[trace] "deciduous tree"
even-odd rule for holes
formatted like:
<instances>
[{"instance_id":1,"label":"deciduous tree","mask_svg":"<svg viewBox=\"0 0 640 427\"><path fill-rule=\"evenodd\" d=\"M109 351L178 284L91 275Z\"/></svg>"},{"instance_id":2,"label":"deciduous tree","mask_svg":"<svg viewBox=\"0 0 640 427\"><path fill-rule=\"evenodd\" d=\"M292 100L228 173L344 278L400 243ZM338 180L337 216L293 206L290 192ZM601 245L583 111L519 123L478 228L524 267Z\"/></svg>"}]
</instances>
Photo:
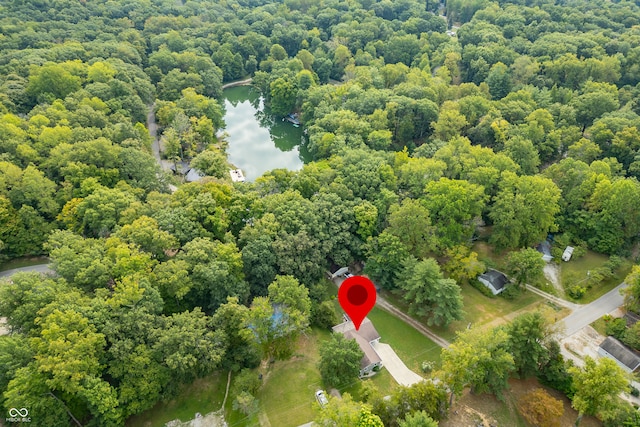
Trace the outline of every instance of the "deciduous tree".
<instances>
[{"instance_id":1,"label":"deciduous tree","mask_svg":"<svg viewBox=\"0 0 640 427\"><path fill-rule=\"evenodd\" d=\"M380 286L386 289L393 289L397 287L397 282L398 276L402 273L405 260L409 257L409 253L399 238L387 231L385 231L378 236L369 239L366 246L366 252L368 256L364 271L376 283Z\"/></svg>"},{"instance_id":2,"label":"deciduous tree","mask_svg":"<svg viewBox=\"0 0 640 427\"><path fill-rule=\"evenodd\" d=\"M548 361L549 351L547 347L550 332L547 324L544 318L538 311L534 313L526 313L519 316L506 326L507 333L509 334L509 348L514 360L515 367L521 377L526 377L534 374L539 371L542 364Z\"/></svg>"},{"instance_id":3,"label":"deciduous tree","mask_svg":"<svg viewBox=\"0 0 640 427\"><path fill-rule=\"evenodd\" d=\"M531 423L535 425L550 427L561 427L560 419L564 413L564 405L561 400L554 398L541 388L536 388L523 396L520 400L519 404L522 415Z\"/></svg>"},{"instance_id":4,"label":"deciduous tree","mask_svg":"<svg viewBox=\"0 0 640 427\"><path fill-rule=\"evenodd\" d=\"M465 387L470 386L472 391L477 393L490 392L500 397L507 386L507 382L509 375L515 368L513 356L509 353L509 337L505 330L498 328L486 330L472 329L458 333L456 340L449 348L442 351L442 360L443 380L450 390L452 403L454 395L460 396Z\"/></svg>"},{"instance_id":5,"label":"deciduous tree","mask_svg":"<svg viewBox=\"0 0 640 427\"><path fill-rule=\"evenodd\" d=\"M575 389L575 393L572 399L572 406L579 414L575 424L578 425L584 415L597 415L603 420L607 420L611 415L610 410L619 393L628 390L629 384L628 379L623 371L614 360L607 358L600 358L597 362L587 355L584 368L572 367L568 370L573 377L573 382Z\"/></svg>"},{"instance_id":6,"label":"deciduous tree","mask_svg":"<svg viewBox=\"0 0 640 427\"><path fill-rule=\"evenodd\" d=\"M393 205L390 210L388 232L396 236L406 247L411 254L418 258L423 258L436 248L437 241L435 234L436 229L432 224L429 211L422 200L405 199L401 205Z\"/></svg>"},{"instance_id":7,"label":"deciduous tree","mask_svg":"<svg viewBox=\"0 0 640 427\"><path fill-rule=\"evenodd\" d=\"M545 263L541 255L537 250L530 248L527 248L511 252L507 257L507 271L510 276L515 279L518 286L522 286L543 277L543 270Z\"/></svg>"},{"instance_id":8,"label":"deciduous tree","mask_svg":"<svg viewBox=\"0 0 640 427\"><path fill-rule=\"evenodd\" d=\"M426 186L424 203L434 224L438 238L439 246L449 247L461 243L471 238L475 228L473 220L481 215L487 198L483 187L461 180L453 180L446 178L440 178L440 180L429 182Z\"/></svg>"},{"instance_id":9,"label":"deciduous tree","mask_svg":"<svg viewBox=\"0 0 640 427\"><path fill-rule=\"evenodd\" d=\"M538 176L518 176L511 172L504 172L493 206L488 216L495 222L491 241L501 248L533 246L544 239L549 231L555 231L557 226L555 219L560 210L559 206L560 190L551 180Z\"/></svg>"},{"instance_id":10,"label":"deciduous tree","mask_svg":"<svg viewBox=\"0 0 640 427\"><path fill-rule=\"evenodd\" d=\"M409 304L409 313L428 317L427 323L431 325L446 326L453 321L461 319L463 314L462 305L462 297L460 289L453 279L445 279L442 274L438 265L434 259L430 258L422 261L408 260L400 284L401 288L405 291L404 298Z\"/></svg>"},{"instance_id":11,"label":"deciduous tree","mask_svg":"<svg viewBox=\"0 0 640 427\"><path fill-rule=\"evenodd\" d=\"M427 414L425 411L419 411L412 414L407 415L405 419L399 422L399 427L437 427L438 423L429 416Z\"/></svg>"},{"instance_id":12,"label":"deciduous tree","mask_svg":"<svg viewBox=\"0 0 640 427\"><path fill-rule=\"evenodd\" d=\"M359 375L361 359L364 355L355 339L347 339L340 333L333 333L330 340L322 343L320 347L320 356L319 369L324 383L333 387L341 387L346 386L357 380Z\"/></svg>"},{"instance_id":13,"label":"deciduous tree","mask_svg":"<svg viewBox=\"0 0 640 427\"><path fill-rule=\"evenodd\" d=\"M315 423L322 427L383 427L384 425L378 416L371 413L370 406L353 400L349 393L344 393L341 399L330 398L329 404L324 407L316 418Z\"/></svg>"}]
</instances>

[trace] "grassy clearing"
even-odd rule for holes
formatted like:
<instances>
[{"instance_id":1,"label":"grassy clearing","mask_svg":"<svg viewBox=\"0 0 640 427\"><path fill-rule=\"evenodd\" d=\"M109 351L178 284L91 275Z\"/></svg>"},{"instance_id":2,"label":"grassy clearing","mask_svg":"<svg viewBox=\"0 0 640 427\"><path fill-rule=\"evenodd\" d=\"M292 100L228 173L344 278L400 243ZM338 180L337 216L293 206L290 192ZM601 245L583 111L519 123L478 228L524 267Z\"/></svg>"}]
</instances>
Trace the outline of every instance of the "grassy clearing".
<instances>
[{"instance_id":1,"label":"grassy clearing","mask_svg":"<svg viewBox=\"0 0 640 427\"><path fill-rule=\"evenodd\" d=\"M586 284L587 272L603 266L609 258L607 256L590 251L588 251L585 255L579 258L566 262L560 263L560 280L565 289L575 284ZM629 273L633 265L630 260L625 259L620 267L616 270L611 278L607 279L600 284L588 289L584 296L578 300L573 299L567 296L569 300L585 304L593 301L611 290L621 283Z\"/></svg>"},{"instance_id":2,"label":"grassy clearing","mask_svg":"<svg viewBox=\"0 0 640 427\"><path fill-rule=\"evenodd\" d=\"M432 341L413 328L391 314L385 311L375 307L368 316L371 320L382 337L380 341L388 344L392 347L408 368L420 374L421 372L421 363L426 360L435 362L438 366L440 363L440 347Z\"/></svg>"},{"instance_id":3,"label":"grassy clearing","mask_svg":"<svg viewBox=\"0 0 640 427\"><path fill-rule=\"evenodd\" d=\"M484 263L488 267L496 269L504 272L506 265L506 256L508 253L508 251L504 251L501 253L495 253L494 248L487 243L482 241L477 241L472 245L472 250L478 254L478 259Z\"/></svg>"},{"instance_id":4,"label":"grassy clearing","mask_svg":"<svg viewBox=\"0 0 640 427\"><path fill-rule=\"evenodd\" d=\"M606 337L607 336L606 329L606 323L603 318L599 318L594 322L590 324L597 332Z\"/></svg>"},{"instance_id":5,"label":"grassy clearing","mask_svg":"<svg viewBox=\"0 0 640 427\"><path fill-rule=\"evenodd\" d=\"M490 324L495 325L507 322L517 314L526 311L534 311L544 306L543 299L537 295L530 292L523 292L513 300L507 300L501 297L491 298L484 295L476 289L469 285L462 285L461 290L465 315L462 320L453 322L446 328L440 327L429 327L437 334L450 341L455 339L456 332L466 329L468 325L477 326ZM408 305L397 295L388 294L384 296L402 310L408 313ZM426 319L413 316L416 320L421 322L426 326Z\"/></svg>"},{"instance_id":6,"label":"grassy clearing","mask_svg":"<svg viewBox=\"0 0 640 427\"><path fill-rule=\"evenodd\" d=\"M386 369L383 369L371 378L355 383L348 387L341 390L342 394L349 393L355 400L359 400L361 398L362 384L366 382L372 382L383 396L390 395L394 388L396 388L398 385L391 375Z\"/></svg>"},{"instance_id":7,"label":"grassy clearing","mask_svg":"<svg viewBox=\"0 0 640 427\"><path fill-rule=\"evenodd\" d=\"M330 337L331 332L315 329L308 336L300 338L296 352L293 358L285 361L278 361L271 365L264 374L265 381L257 396L260 401L261 410L265 412L271 425L284 427L301 425L310 421L315 417L314 408L316 404L314 394L316 390L322 388L320 374L317 367L319 360L319 345Z\"/></svg>"},{"instance_id":8,"label":"grassy clearing","mask_svg":"<svg viewBox=\"0 0 640 427\"><path fill-rule=\"evenodd\" d=\"M223 372L218 372L198 380L189 385L183 386L181 392L173 399L167 402L160 402L150 409L142 413L128 419L126 423L126 427L162 427L168 422L175 419L179 419L184 422L194 418L195 414L199 412L203 415L220 409L224 398L227 378L227 374Z\"/></svg>"}]
</instances>

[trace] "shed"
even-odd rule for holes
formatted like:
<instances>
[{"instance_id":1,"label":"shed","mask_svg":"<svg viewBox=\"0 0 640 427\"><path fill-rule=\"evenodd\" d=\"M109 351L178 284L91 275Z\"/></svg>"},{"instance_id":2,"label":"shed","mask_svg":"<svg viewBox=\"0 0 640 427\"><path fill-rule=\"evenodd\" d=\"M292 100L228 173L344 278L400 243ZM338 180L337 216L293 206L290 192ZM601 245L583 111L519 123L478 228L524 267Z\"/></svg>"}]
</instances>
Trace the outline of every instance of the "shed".
<instances>
[{"instance_id":1,"label":"shed","mask_svg":"<svg viewBox=\"0 0 640 427\"><path fill-rule=\"evenodd\" d=\"M505 290L507 284L509 280L505 274L499 271L492 269L488 269L486 272L478 276L478 280L484 285L491 290L494 295L497 295Z\"/></svg>"},{"instance_id":2,"label":"shed","mask_svg":"<svg viewBox=\"0 0 640 427\"><path fill-rule=\"evenodd\" d=\"M546 262L550 262L553 258L553 257L551 253L551 243L547 240L546 240L542 242L535 248L542 254L542 259Z\"/></svg>"},{"instance_id":3,"label":"shed","mask_svg":"<svg viewBox=\"0 0 640 427\"><path fill-rule=\"evenodd\" d=\"M640 366L640 355L626 346L614 337L609 336L601 343L598 349L598 353L602 356L610 358L617 362L619 366L629 373L635 372Z\"/></svg>"},{"instance_id":4,"label":"shed","mask_svg":"<svg viewBox=\"0 0 640 427\"><path fill-rule=\"evenodd\" d=\"M574 247L568 246L567 246L564 251L562 255L562 260L566 262L570 260L572 255L574 251Z\"/></svg>"}]
</instances>

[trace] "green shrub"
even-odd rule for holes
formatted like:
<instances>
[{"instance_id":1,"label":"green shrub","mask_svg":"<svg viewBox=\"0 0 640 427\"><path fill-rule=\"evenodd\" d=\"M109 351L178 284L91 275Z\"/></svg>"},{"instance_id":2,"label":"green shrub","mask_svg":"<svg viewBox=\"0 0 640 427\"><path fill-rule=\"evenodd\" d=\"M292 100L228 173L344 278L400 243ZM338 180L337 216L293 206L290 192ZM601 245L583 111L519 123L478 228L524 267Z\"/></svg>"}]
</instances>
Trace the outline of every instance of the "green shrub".
<instances>
[{"instance_id":1,"label":"green shrub","mask_svg":"<svg viewBox=\"0 0 640 427\"><path fill-rule=\"evenodd\" d=\"M262 382L257 372L249 369L243 369L235 378L233 384L232 391L233 395L238 396L243 392L246 392L252 395L255 395L261 386Z\"/></svg>"},{"instance_id":2,"label":"green shrub","mask_svg":"<svg viewBox=\"0 0 640 427\"><path fill-rule=\"evenodd\" d=\"M491 290L481 283L479 280L475 279L470 279L469 282L472 286L478 290L484 295L490 298L495 298L495 296L491 291Z\"/></svg>"},{"instance_id":3,"label":"green shrub","mask_svg":"<svg viewBox=\"0 0 640 427\"><path fill-rule=\"evenodd\" d=\"M507 285L506 289L501 293L499 295L507 300L512 300L516 298L520 295L521 295L521 290L518 286L511 284L513 285Z\"/></svg>"},{"instance_id":4,"label":"green shrub","mask_svg":"<svg viewBox=\"0 0 640 427\"><path fill-rule=\"evenodd\" d=\"M618 339L622 340L624 336L626 329L626 321L622 318L616 318L606 322L606 334L613 336Z\"/></svg>"},{"instance_id":5,"label":"green shrub","mask_svg":"<svg viewBox=\"0 0 640 427\"><path fill-rule=\"evenodd\" d=\"M575 299L579 299L583 297L587 290L586 288L576 284L571 286L567 289L567 292L570 297Z\"/></svg>"},{"instance_id":6,"label":"green shrub","mask_svg":"<svg viewBox=\"0 0 640 427\"><path fill-rule=\"evenodd\" d=\"M340 322L340 317L337 312L334 304L330 301L325 301L312 308L312 323L322 328L330 330L334 326Z\"/></svg>"},{"instance_id":7,"label":"green shrub","mask_svg":"<svg viewBox=\"0 0 640 427\"><path fill-rule=\"evenodd\" d=\"M615 255L612 255L603 266L607 268L613 272L619 268L625 260L623 258Z\"/></svg>"},{"instance_id":8,"label":"green shrub","mask_svg":"<svg viewBox=\"0 0 640 427\"><path fill-rule=\"evenodd\" d=\"M423 361L421 365L421 368L424 373L428 373L432 371L435 366L435 363L432 361Z\"/></svg>"}]
</instances>

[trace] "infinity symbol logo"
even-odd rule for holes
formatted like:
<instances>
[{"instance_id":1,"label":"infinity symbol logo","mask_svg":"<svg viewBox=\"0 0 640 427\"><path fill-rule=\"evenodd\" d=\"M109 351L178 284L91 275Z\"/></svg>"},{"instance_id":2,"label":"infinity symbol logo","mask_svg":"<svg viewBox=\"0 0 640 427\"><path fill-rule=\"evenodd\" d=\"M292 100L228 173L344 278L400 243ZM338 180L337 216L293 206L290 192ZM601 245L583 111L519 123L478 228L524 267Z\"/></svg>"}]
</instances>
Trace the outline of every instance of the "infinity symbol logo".
<instances>
[{"instance_id":1,"label":"infinity symbol logo","mask_svg":"<svg viewBox=\"0 0 640 427\"><path fill-rule=\"evenodd\" d=\"M28 410L25 408L18 409L14 408L10 408L9 411L9 416L12 417L16 418L17 417L27 417L28 413Z\"/></svg>"}]
</instances>

